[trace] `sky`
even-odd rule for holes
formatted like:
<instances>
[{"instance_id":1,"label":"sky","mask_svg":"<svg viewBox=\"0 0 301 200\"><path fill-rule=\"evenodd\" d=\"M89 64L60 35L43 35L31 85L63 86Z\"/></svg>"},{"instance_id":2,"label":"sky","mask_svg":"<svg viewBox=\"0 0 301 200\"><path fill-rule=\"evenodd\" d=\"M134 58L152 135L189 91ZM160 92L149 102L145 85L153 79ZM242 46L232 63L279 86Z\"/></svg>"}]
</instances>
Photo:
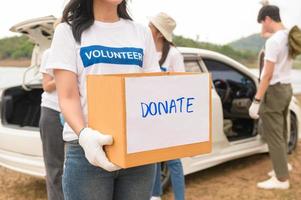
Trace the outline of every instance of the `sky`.
<instances>
[{"instance_id":1,"label":"sky","mask_svg":"<svg viewBox=\"0 0 301 200\"><path fill-rule=\"evenodd\" d=\"M134 20L146 25L148 22L148 18L162 11L167 13L177 21L177 27L174 34L180 35L201 41L209 42L217 44L226 44L242 37L245 37L251 34L260 32L260 26L256 21L258 11L261 7L260 0L130 0L129 6L129 10ZM66 0L9 0L3 2L0 8L0 38L11 36L15 34L9 32L9 28L15 24L31 18L53 15L57 17L61 16L62 11ZM301 5L300 0L270 0L270 3L279 6L284 24L289 28L297 23L301 28Z\"/></svg>"}]
</instances>

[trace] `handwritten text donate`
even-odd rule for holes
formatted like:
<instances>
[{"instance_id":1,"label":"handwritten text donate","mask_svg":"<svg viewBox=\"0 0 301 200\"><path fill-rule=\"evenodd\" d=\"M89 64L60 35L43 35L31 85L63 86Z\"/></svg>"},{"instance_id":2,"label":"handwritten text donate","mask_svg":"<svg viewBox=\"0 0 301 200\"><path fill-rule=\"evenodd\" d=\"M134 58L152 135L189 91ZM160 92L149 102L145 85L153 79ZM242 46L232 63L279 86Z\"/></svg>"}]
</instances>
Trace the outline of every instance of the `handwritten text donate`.
<instances>
[{"instance_id":1,"label":"handwritten text donate","mask_svg":"<svg viewBox=\"0 0 301 200\"><path fill-rule=\"evenodd\" d=\"M141 109L142 117L145 118L149 116L153 116L166 114L187 113L192 113L193 111L193 100L196 98L191 97L185 98L187 97L179 97L181 98L168 100L164 101L152 102L147 103L141 102Z\"/></svg>"}]
</instances>

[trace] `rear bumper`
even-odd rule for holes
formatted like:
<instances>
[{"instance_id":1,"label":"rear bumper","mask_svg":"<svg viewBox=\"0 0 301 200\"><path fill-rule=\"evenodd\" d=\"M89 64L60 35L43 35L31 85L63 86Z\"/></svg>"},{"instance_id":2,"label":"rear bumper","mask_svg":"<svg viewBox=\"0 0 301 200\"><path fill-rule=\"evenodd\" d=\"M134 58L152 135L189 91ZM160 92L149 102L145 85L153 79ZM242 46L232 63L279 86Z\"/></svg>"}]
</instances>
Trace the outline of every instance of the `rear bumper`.
<instances>
[{"instance_id":1,"label":"rear bumper","mask_svg":"<svg viewBox=\"0 0 301 200\"><path fill-rule=\"evenodd\" d=\"M38 129L31 129L26 130L26 128L14 127L4 127L0 124L0 165L9 169L30 175L40 177L45 177L45 170L43 158L42 153L42 145Z\"/></svg>"},{"instance_id":2,"label":"rear bumper","mask_svg":"<svg viewBox=\"0 0 301 200\"><path fill-rule=\"evenodd\" d=\"M2 150L0 150L0 165L6 168L19 172L29 175L43 178L44 176L45 178L45 171L43 159L42 157L37 157L19 154L20 153L15 153Z\"/></svg>"}]
</instances>

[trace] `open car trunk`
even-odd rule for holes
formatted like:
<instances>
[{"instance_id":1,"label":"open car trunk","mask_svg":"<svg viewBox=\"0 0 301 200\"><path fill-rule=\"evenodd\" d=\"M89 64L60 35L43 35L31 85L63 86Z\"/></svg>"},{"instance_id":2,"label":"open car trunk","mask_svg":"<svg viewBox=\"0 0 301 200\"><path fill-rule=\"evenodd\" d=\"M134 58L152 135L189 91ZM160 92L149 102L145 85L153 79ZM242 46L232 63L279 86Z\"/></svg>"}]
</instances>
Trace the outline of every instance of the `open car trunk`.
<instances>
[{"instance_id":1,"label":"open car trunk","mask_svg":"<svg viewBox=\"0 0 301 200\"><path fill-rule=\"evenodd\" d=\"M55 16L47 16L45 17L41 17L28 20L22 22L17 24L10 28L10 31L22 34L29 38L35 45L32 53L31 60L31 64L25 71L23 77L22 87L26 89L26 90L30 90L32 83L41 83L41 74L39 71L42 56L45 50L49 48L50 46L54 31L53 25L56 20Z\"/></svg>"},{"instance_id":2,"label":"open car trunk","mask_svg":"<svg viewBox=\"0 0 301 200\"><path fill-rule=\"evenodd\" d=\"M28 37L32 42L38 46L41 53L50 46L54 31L53 25L56 20L57 19L53 16L48 16L44 17L36 18L28 20L27 20L17 24L10 28L10 31L17 33L20 33ZM32 63L32 65L34 64L36 63Z\"/></svg>"},{"instance_id":3,"label":"open car trunk","mask_svg":"<svg viewBox=\"0 0 301 200\"><path fill-rule=\"evenodd\" d=\"M1 117L2 125L6 126L11 125L22 127L39 127L40 108L41 100L41 95L43 91L41 85L41 74L39 73L39 69L42 55L45 50L50 47L51 42L54 30L53 25L56 20L55 16L47 16L38 18L27 20L17 24L11 27L10 31L23 34L29 38L35 45L32 54L31 64L24 73L23 78L22 86L11 87L4 90L2 94L1 101ZM18 82L22 80L18 80Z\"/></svg>"},{"instance_id":4,"label":"open car trunk","mask_svg":"<svg viewBox=\"0 0 301 200\"><path fill-rule=\"evenodd\" d=\"M39 123L40 113L41 95L43 91L41 87L34 88L29 91L24 90L21 86L17 86L19 87L15 87L7 89L2 93L1 106L1 118L3 126L11 125L15 125L21 127L38 127Z\"/></svg>"}]
</instances>

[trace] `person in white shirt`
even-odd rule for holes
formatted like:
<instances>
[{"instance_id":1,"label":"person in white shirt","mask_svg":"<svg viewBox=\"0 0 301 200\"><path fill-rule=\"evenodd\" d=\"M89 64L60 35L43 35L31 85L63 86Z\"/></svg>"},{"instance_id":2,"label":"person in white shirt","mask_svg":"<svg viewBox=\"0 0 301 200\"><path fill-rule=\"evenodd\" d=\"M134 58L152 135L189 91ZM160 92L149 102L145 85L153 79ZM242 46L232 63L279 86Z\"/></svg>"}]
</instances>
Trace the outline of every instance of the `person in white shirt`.
<instances>
[{"instance_id":1,"label":"person in white shirt","mask_svg":"<svg viewBox=\"0 0 301 200\"><path fill-rule=\"evenodd\" d=\"M50 52L50 49L46 49L43 54L40 67L40 71L43 75L43 79L42 84L44 92L43 92L41 100L41 113L40 120L39 124L43 150L43 156L45 165L46 173L46 178L47 196L49 200L62 200L64 199L62 187L62 179L64 160L64 143L62 135L63 128L60 122L59 116L60 112L57 93L56 90L56 84L54 79L53 70L46 70L45 68L47 64Z\"/></svg>"},{"instance_id":2,"label":"person in white shirt","mask_svg":"<svg viewBox=\"0 0 301 200\"><path fill-rule=\"evenodd\" d=\"M289 55L288 42L288 31L284 26L281 21L279 9L277 6L269 5L262 7L258 15L258 23L262 24L263 33L273 33L266 42L265 48L264 65L263 70L261 74L259 87L249 111L250 116L255 119L260 118L262 122L262 135L266 142L267 142L274 170L268 174L272 177L269 180L258 183L257 187L264 189L288 189L290 185L289 182L289 168L292 168L287 162L287 134L288 128L287 121L287 117L289 109L289 105L292 97L292 90L290 77L292 66L292 60Z\"/></svg>"},{"instance_id":3,"label":"person in white shirt","mask_svg":"<svg viewBox=\"0 0 301 200\"><path fill-rule=\"evenodd\" d=\"M173 31L176 26L176 22L170 16L165 13L160 13L150 19L149 26L152 32L153 37L155 42L158 55L159 63L162 72L185 72L185 67L182 54L181 54L172 43L172 37ZM175 160L171 160L166 162L169 172L170 170L172 186L174 192L175 200L185 200L185 183L182 164L179 158ZM151 200L160 200L162 195L161 178L161 164L158 162L156 170L156 175L153 187L153 192Z\"/></svg>"},{"instance_id":4,"label":"person in white shirt","mask_svg":"<svg viewBox=\"0 0 301 200\"><path fill-rule=\"evenodd\" d=\"M63 179L63 192L66 200L88 199L115 200L149 200L150 196L155 169L154 164L126 169L122 169L109 161L103 149L103 145L110 145L114 142L112 136L100 132L87 127L87 109L86 76L90 74L102 74L160 72L153 39L149 29L132 21L127 11L127 0L71 0L66 6L63 13L62 23L56 28L52 42L48 65L49 69L53 69L57 86L60 107L65 121L63 133L63 137L66 142L66 158Z\"/></svg>"}]
</instances>

